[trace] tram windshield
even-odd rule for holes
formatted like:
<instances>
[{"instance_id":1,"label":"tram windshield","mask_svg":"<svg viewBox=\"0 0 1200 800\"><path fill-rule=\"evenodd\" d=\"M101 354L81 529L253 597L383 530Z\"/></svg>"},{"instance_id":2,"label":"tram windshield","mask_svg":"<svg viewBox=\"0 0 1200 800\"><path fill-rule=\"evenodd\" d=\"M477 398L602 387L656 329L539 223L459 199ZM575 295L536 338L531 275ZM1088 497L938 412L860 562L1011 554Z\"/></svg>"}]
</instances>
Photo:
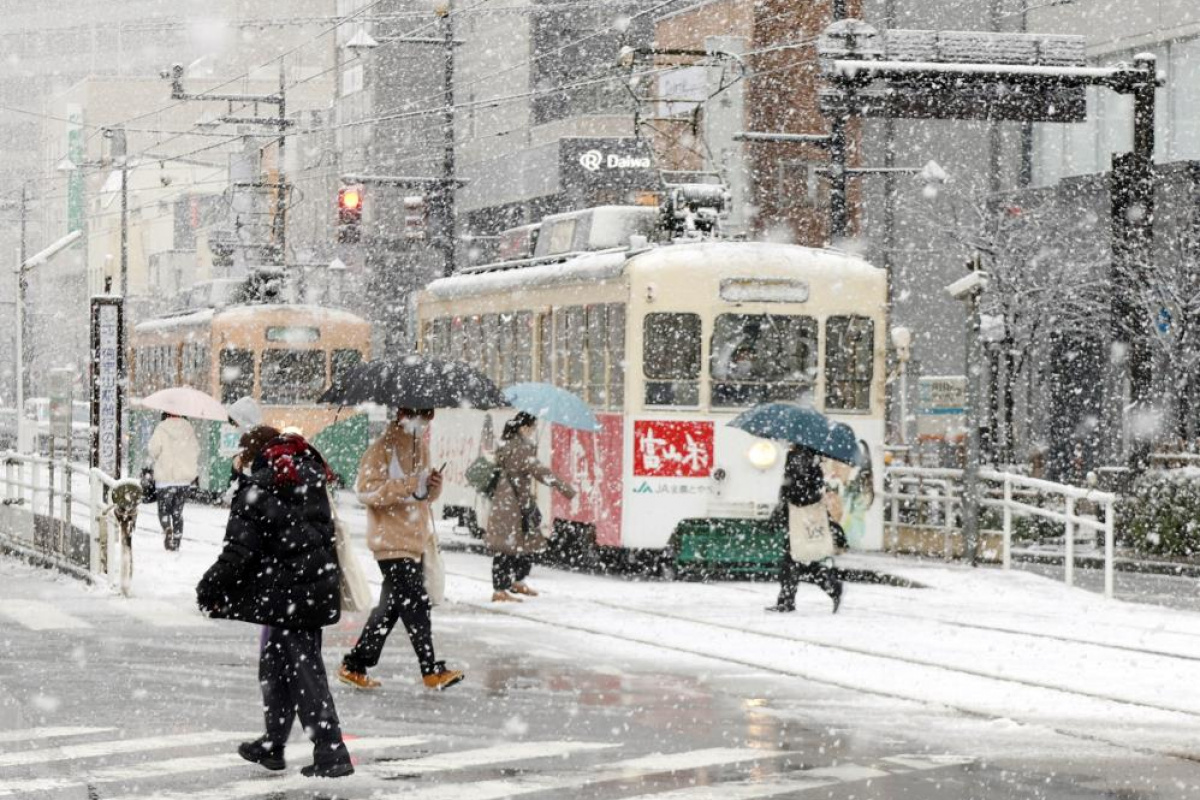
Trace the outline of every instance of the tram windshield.
<instances>
[{"instance_id":1,"label":"tram windshield","mask_svg":"<svg viewBox=\"0 0 1200 800\"><path fill-rule=\"evenodd\" d=\"M268 405L306 405L314 403L325 387L326 355L323 351L298 351L279 349L267 349L262 352L260 368L261 394L262 403Z\"/></svg>"},{"instance_id":2,"label":"tram windshield","mask_svg":"<svg viewBox=\"0 0 1200 800\"><path fill-rule=\"evenodd\" d=\"M710 365L712 381L711 402L713 407L739 407L777 400L797 400L812 387L816 371L817 323L813 318L801 316L756 314L721 314L715 320L712 339Z\"/></svg>"}]
</instances>

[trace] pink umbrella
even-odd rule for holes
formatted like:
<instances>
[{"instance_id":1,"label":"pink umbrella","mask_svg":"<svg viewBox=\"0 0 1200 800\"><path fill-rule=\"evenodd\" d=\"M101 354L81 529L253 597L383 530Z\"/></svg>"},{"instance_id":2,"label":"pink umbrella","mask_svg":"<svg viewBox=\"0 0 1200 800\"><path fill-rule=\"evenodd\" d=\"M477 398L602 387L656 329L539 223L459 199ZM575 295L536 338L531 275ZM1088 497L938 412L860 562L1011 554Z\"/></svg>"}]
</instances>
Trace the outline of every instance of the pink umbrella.
<instances>
[{"instance_id":1,"label":"pink umbrella","mask_svg":"<svg viewBox=\"0 0 1200 800\"><path fill-rule=\"evenodd\" d=\"M184 417L225 422L229 420L229 413L222 404L208 394L189 387L175 387L158 391L143 399L140 403L142 407Z\"/></svg>"}]
</instances>

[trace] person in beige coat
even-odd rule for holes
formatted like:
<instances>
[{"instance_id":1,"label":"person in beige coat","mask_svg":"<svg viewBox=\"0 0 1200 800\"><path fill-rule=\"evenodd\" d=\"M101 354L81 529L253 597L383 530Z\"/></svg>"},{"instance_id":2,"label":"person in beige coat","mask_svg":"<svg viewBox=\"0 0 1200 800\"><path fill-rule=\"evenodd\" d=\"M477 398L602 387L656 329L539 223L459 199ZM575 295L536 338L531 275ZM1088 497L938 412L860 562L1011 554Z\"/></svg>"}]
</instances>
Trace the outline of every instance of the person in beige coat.
<instances>
[{"instance_id":1,"label":"person in beige coat","mask_svg":"<svg viewBox=\"0 0 1200 800\"><path fill-rule=\"evenodd\" d=\"M536 597L537 593L523 582L531 571L533 555L545 547L547 541L541 531L541 516L537 509L533 485L534 480L551 487L570 498L575 495L575 489L538 461L536 446L533 440L536 429L536 417L522 411L505 425L501 445L496 452L496 463L500 473L493 496L485 540L493 555L493 602L520 602L512 593Z\"/></svg>"},{"instance_id":2,"label":"person in beige coat","mask_svg":"<svg viewBox=\"0 0 1200 800\"><path fill-rule=\"evenodd\" d=\"M442 690L463 680L464 674L436 660L431 631L431 601L424 584L423 557L434 536L431 503L441 495L442 477L440 470L431 469L425 434L434 415L433 410L402 409L378 440L368 447L360 463L356 491L367 512L367 542L376 559L384 579L379 603L370 615L354 648L345 656L337 674L340 681L360 689L376 689L382 684L368 676L367 671L377 665L387 638L398 620L402 620L419 662L424 684L429 688Z\"/></svg>"},{"instance_id":3,"label":"person in beige coat","mask_svg":"<svg viewBox=\"0 0 1200 800\"><path fill-rule=\"evenodd\" d=\"M155 429L148 444L148 453L152 466L156 489L158 518L164 534L164 545L167 550L174 551L179 549L183 534L184 520L183 512L187 497L198 476L198 465L200 454L199 443L191 423L182 417L165 413Z\"/></svg>"}]
</instances>

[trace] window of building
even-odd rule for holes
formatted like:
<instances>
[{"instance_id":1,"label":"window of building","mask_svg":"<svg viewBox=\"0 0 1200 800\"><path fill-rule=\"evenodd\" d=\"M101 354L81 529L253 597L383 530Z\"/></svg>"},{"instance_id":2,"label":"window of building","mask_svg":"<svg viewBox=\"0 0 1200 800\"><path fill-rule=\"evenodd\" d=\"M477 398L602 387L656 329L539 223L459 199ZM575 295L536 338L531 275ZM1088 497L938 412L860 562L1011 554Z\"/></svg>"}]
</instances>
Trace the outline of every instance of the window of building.
<instances>
[{"instance_id":1,"label":"window of building","mask_svg":"<svg viewBox=\"0 0 1200 800\"><path fill-rule=\"evenodd\" d=\"M812 387L816 374L817 326L815 319L801 316L756 314L722 314L715 319L710 352L711 402L714 407L739 407L779 400L797 400Z\"/></svg>"},{"instance_id":2,"label":"window of building","mask_svg":"<svg viewBox=\"0 0 1200 800\"><path fill-rule=\"evenodd\" d=\"M254 353L248 350L234 349L223 349L220 354L220 369L221 403L230 404L246 396L252 396L254 391Z\"/></svg>"},{"instance_id":3,"label":"window of building","mask_svg":"<svg viewBox=\"0 0 1200 800\"><path fill-rule=\"evenodd\" d=\"M870 411L870 393L874 364L874 324L870 318L855 316L830 317L826 323L825 410L830 411Z\"/></svg>"},{"instance_id":4,"label":"window of building","mask_svg":"<svg viewBox=\"0 0 1200 800\"><path fill-rule=\"evenodd\" d=\"M656 312L645 315L644 322L643 370L646 378L645 403L651 405L693 406L699 404L699 381L701 366L701 320L698 314L689 313Z\"/></svg>"},{"instance_id":5,"label":"window of building","mask_svg":"<svg viewBox=\"0 0 1200 800\"><path fill-rule=\"evenodd\" d=\"M325 387L326 365L326 355L324 351L300 351L280 349L267 349L262 352L260 366L261 402L266 405L305 405L314 403Z\"/></svg>"}]
</instances>

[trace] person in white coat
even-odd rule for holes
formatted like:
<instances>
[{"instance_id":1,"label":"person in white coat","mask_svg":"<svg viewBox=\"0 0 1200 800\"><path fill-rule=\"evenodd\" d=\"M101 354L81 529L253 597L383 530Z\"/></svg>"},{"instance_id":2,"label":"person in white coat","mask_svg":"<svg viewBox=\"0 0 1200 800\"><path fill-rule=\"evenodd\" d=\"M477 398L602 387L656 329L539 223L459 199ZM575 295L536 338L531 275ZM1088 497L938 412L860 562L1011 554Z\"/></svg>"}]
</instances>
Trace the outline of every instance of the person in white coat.
<instances>
[{"instance_id":1,"label":"person in white coat","mask_svg":"<svg viewBox=\"0 0 1200 800\"><path fill-rule=\"evenodd\" d=\"M163 414L162 420L155 429L148 445L149 455L152 465L157 495L158 517L164 533L164 543L167 550L178 550L183 534L183 512L188 492L198 476L199 443L191 423L185 419L171 414Z\"/></svg>"}]
</instances>

